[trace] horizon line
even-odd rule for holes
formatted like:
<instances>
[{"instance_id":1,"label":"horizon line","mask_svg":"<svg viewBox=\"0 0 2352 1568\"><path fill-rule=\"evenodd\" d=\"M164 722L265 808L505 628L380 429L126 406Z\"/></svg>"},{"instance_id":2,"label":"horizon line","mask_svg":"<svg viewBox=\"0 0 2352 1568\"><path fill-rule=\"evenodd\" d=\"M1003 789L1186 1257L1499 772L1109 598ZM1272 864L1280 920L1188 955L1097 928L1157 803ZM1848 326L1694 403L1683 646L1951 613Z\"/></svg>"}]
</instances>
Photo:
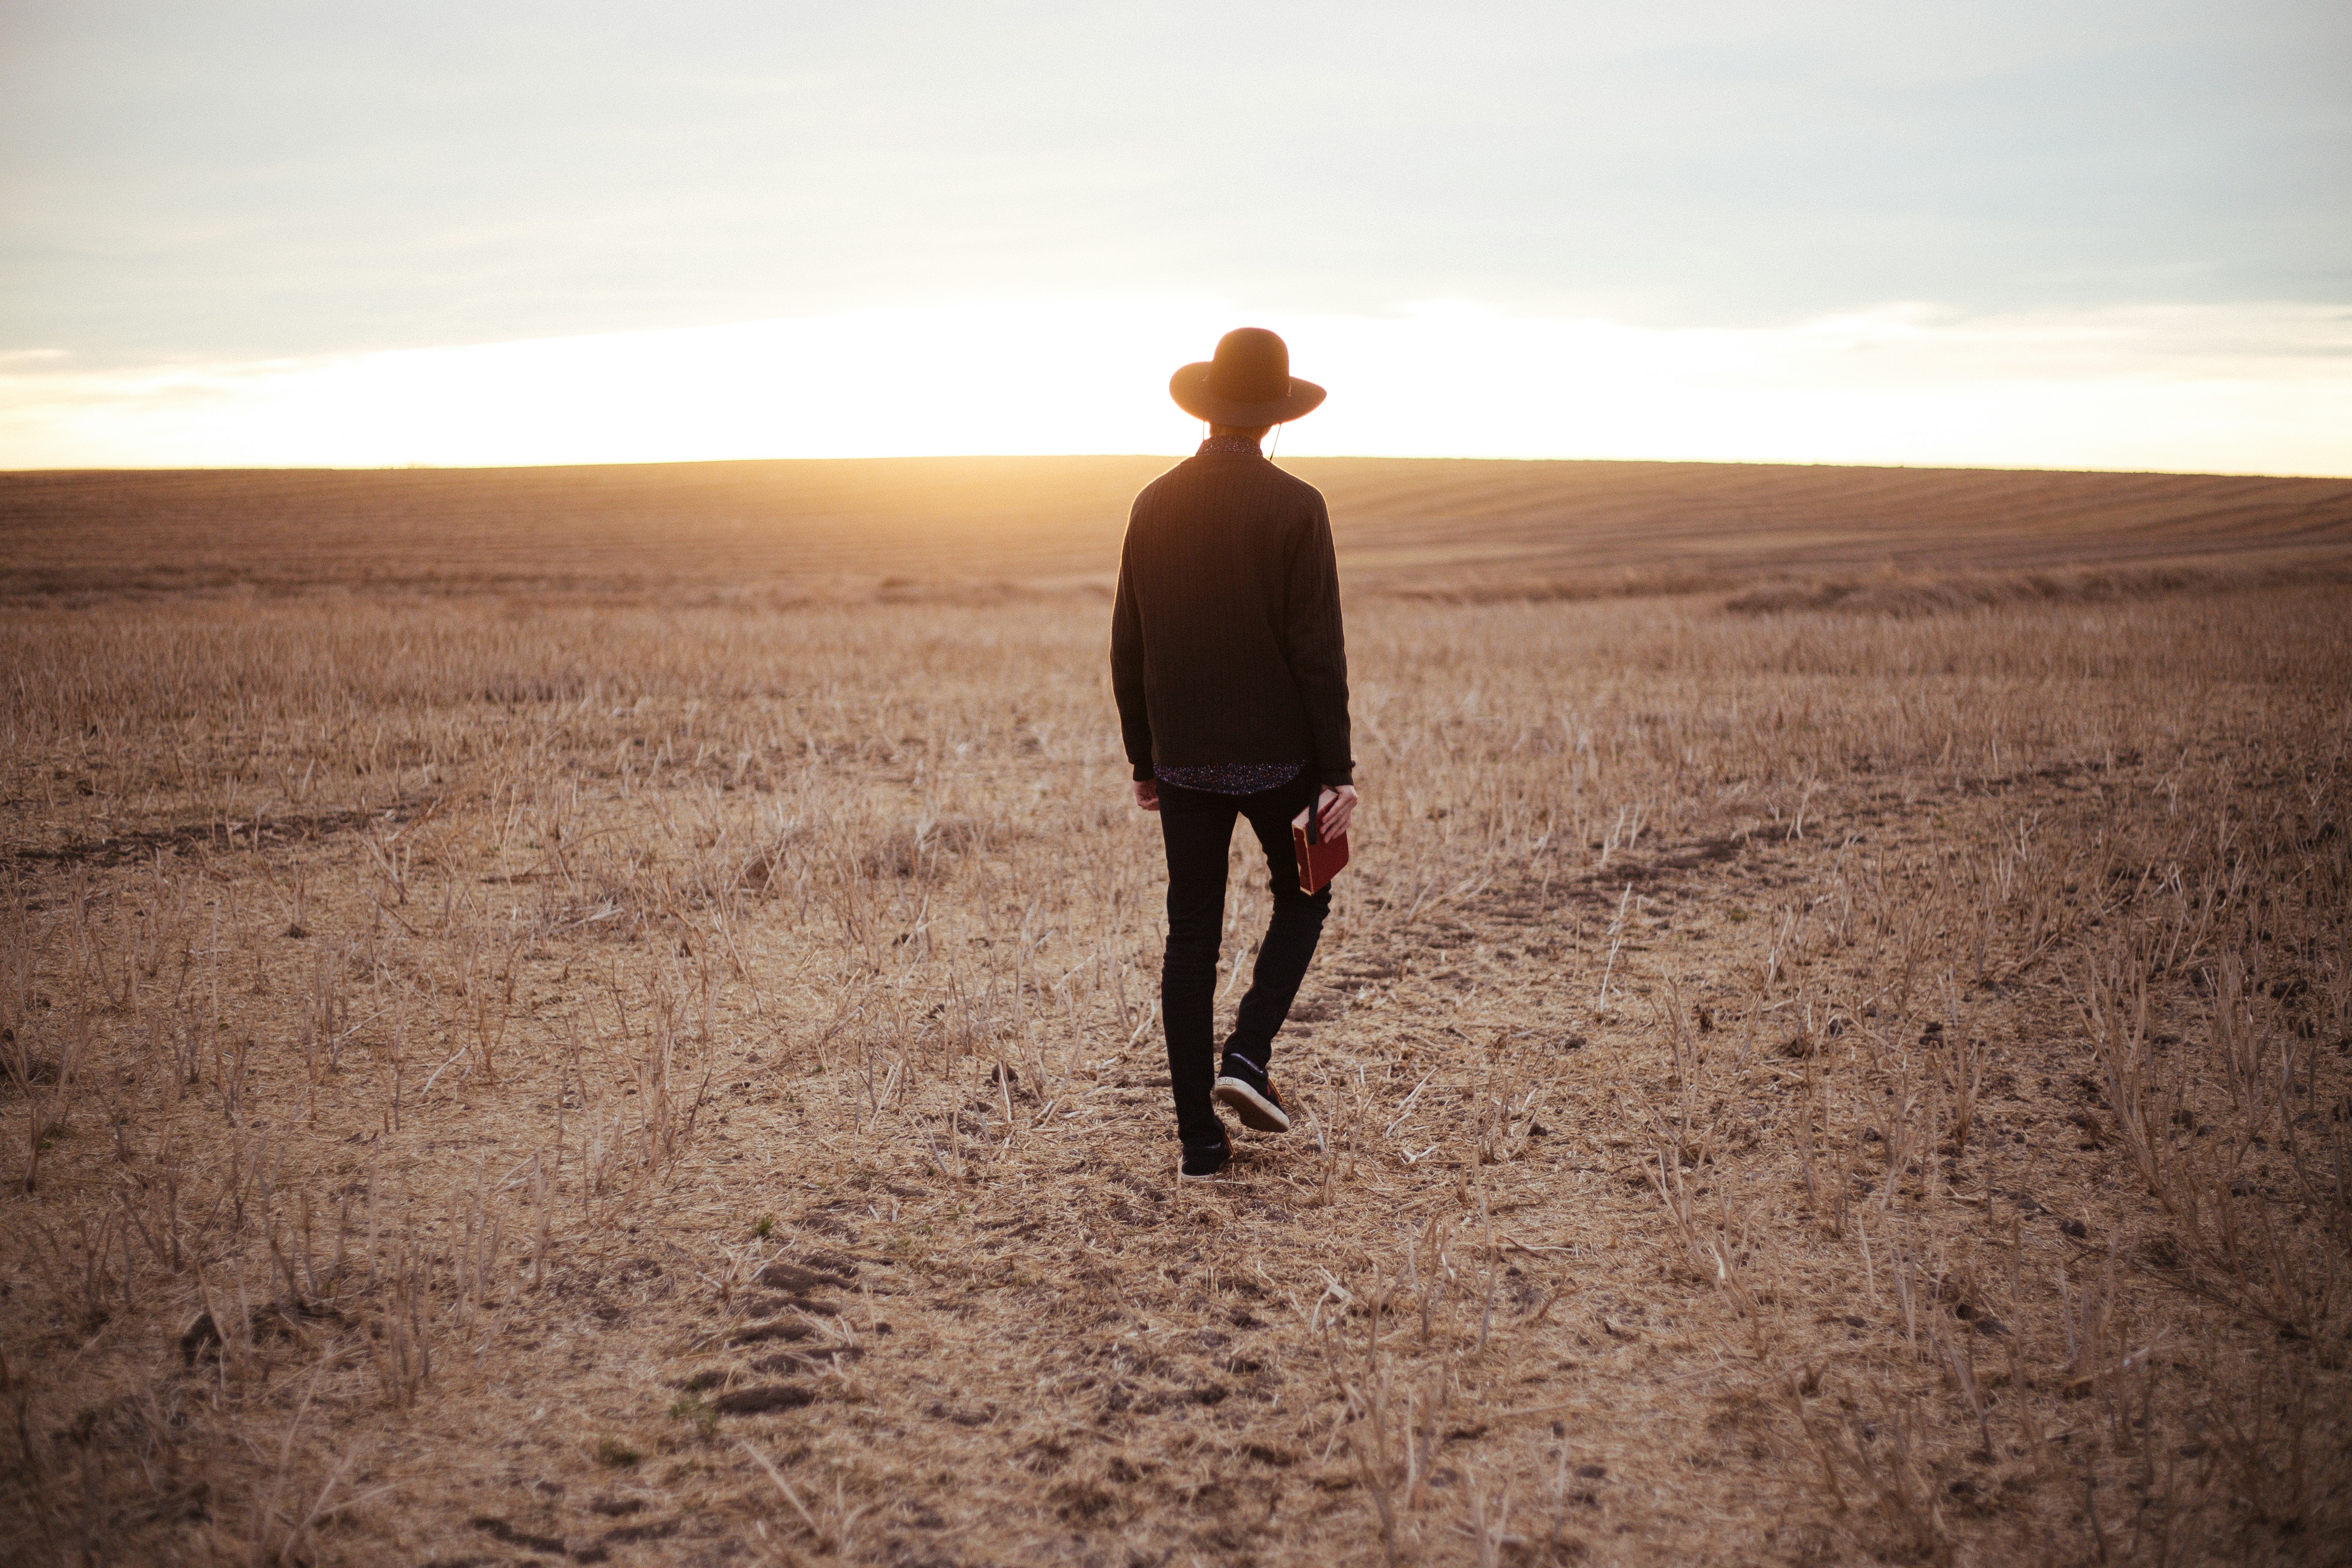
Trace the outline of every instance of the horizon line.
<instances>
[{"instance_id":1,"label":"horizon line","mask_svg":"<svg viewBox=\"0 0 2352 1568\"><path fill-rule=\"evenodd\" d=\"M532 470L706 468L731 465L885 464L925 462L1147 461L1178 464L1194 454L1187 452L949 452L877 455L742 457L604 461L520 461L500 463L285 464L125 465L0 468L0 479L67 476L205 474L283 474L510 473ZM1402 462L1550 465L1589 465L1997 473L2299 480L2352 482L2352 474L2274 470L1943 462L1844 462L1717 458L1650 458L1343 453L1299 454L1289 460L1303 463ZM1281 464L1281 454L1268 454L1266 460Z\"/></svg>"}]
</instances>

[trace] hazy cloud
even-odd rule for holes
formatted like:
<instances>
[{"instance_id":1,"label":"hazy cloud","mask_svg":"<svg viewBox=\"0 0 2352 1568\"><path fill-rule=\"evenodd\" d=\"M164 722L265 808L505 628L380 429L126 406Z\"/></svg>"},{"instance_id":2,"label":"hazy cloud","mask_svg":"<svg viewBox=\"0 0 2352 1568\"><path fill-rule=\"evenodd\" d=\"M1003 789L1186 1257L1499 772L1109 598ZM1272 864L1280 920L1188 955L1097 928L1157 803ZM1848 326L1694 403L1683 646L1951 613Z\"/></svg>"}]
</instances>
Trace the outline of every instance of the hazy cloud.
<instances>
[{"instance_id":1,"label":"hazy cloud","mask_svg":"<svg viewBox=\"0 0 2352 1568\"><path fill-rule=\"evenodd\" d=\"M1432 297L1654 326L1786 323L1897 299L1976 311L2352 297L2352 12L2286 0L2185 4L1392 5L673 5L9 4L0 29L0 349L66 349L86 366L353 351L712 323L885 305L1152 295L1228 297L1254 309L1374 314Z\"/></svg>"}]
</instances>

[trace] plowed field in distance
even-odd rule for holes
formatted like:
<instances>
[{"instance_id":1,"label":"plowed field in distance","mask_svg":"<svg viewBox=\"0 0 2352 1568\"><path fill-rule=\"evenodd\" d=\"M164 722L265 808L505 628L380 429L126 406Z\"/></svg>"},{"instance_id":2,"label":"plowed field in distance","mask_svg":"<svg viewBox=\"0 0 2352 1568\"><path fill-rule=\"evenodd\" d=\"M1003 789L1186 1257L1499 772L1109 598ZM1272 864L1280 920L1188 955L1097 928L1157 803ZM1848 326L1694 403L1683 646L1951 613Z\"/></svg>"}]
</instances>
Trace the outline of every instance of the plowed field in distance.
<instances>
[{"instance_id":1,"label":"plowed field in distance","mask_svg":"<svg viewBox=\"0 0 2352 1568\"><path fill-rule=\"evenodd\" d=\"M747 462L493 470L249 471L0 474L0 589L16 593L249 584L269 587L346 584L869 591L964 591L975 585L1108 584L1130 496L1171 461L1158 457ZM1572 595L1722 586L1764 578L2296 563L2352 551L2352 479L1639 463L1306 459L1284 464L1326 491L1345 566L1364 586Z\"/></svg>"}]
</instances>

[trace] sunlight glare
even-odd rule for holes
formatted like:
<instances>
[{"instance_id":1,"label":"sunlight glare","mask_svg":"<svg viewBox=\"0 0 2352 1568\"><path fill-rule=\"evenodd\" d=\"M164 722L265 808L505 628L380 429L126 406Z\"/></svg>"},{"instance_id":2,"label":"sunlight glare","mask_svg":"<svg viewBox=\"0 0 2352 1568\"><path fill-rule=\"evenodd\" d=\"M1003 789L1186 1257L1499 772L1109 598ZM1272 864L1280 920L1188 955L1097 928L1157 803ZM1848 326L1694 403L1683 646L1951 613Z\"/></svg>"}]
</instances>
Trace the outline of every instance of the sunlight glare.
<instances>
[{"instance_id":1,"label":"sunlight glare","mask_svg":"<svg viewBox=\"0 0 2352 1568\"><path fill-rule=\"evenodd\" d=\"M496 465L933 454L1181 453L1200 432L1166 397L1167 376L1237 323L1265 324L1290 340L1294 371L1331 389L1325 408L1282 434L1286 454L1583 458L2352 473L2352 334L2340 311L2293 306L2147 309L1969 319L1911 304L1771 328L1682 330L1504 316L1465 302L1436 302L1381 318L1251 312L1217 300L1145 300L941 306L673 330L383 353L324 360L85 373L57 354L0 359L0 463L9 467Z\"/></svg>"}]
</instances>

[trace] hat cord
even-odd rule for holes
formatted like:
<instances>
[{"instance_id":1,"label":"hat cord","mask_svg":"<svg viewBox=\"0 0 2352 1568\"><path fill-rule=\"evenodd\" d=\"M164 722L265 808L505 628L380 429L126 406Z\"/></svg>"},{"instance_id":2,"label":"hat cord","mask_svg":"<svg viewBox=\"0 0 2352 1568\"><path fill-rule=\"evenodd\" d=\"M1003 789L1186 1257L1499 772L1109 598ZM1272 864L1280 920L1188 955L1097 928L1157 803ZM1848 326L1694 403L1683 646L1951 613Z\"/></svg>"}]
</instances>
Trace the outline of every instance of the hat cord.
<instances>
[{"instance_id":1,"label":"hat cord","mask_svg":"<svg viewBox=\"0 0 2352 1568\"><path fill-rule=\"evenodd\" d=\"M1272 426L1272 446L1265 456L1270 462L1278 453L1282 424L1278 422ZM1200 439L1203 442L1210 438L1213 429L1213 423L1203 418L1201 423Z\"/></svg>"}]
</instances>

